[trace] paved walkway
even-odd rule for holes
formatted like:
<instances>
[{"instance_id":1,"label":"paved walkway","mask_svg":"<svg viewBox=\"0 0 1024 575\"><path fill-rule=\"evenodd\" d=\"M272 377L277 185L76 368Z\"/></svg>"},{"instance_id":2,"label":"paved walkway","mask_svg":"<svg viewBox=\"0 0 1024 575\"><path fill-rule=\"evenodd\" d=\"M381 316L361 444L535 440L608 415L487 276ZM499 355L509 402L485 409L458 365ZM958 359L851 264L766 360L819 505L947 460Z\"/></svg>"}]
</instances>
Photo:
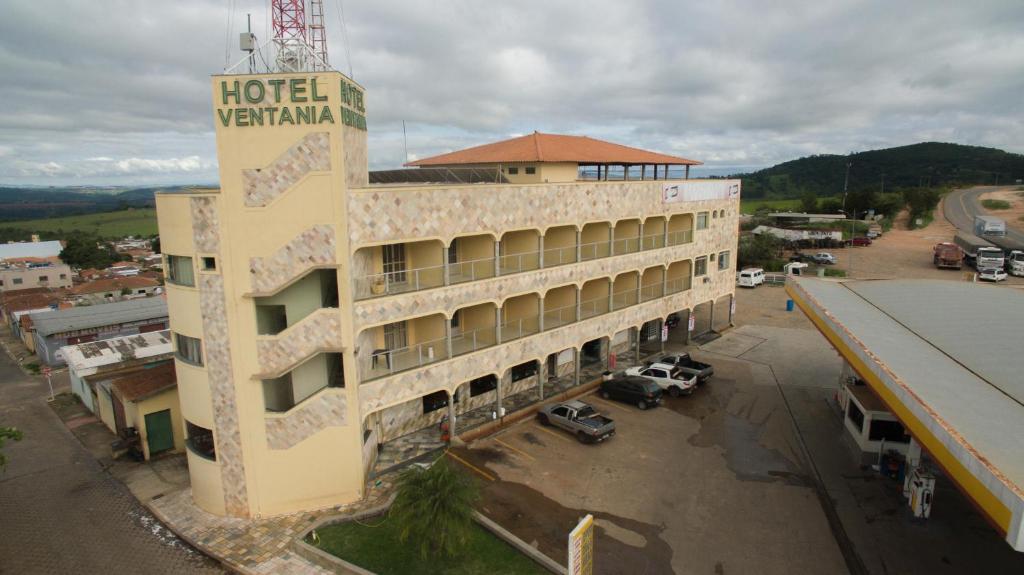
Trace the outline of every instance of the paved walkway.
<instances>
[{"instance_id":1,"label":"paved walkway","mask_svg":"<svg viewBox=\"0 0 1024 575\"><path fill-rule=\"evenodd\" d=\"M16 426L24 432L24 441L6 443L4 451L8 458L8 468L0 476L0 573L21 574L48 573L222 573L222 568L181 541L166 529L117 481L104 470L89 452L79 444L45 402L49 393L45 378L26 376L11 360L5 350L0 355L0 426Z\"/></svg>"}]
</instances>

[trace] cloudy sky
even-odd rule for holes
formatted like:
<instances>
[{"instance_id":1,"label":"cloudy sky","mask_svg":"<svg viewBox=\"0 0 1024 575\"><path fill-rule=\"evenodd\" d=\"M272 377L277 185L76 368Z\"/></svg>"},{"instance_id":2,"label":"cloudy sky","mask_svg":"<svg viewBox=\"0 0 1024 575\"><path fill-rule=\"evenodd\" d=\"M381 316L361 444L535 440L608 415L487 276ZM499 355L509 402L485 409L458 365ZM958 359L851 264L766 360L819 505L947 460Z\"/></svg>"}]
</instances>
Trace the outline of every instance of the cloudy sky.
<instances>
[{"instance_id":1,"label":"cloudy sky","mask_svg":"<svg viewBox=\"0 0 1024 575\"><path fill-rule=\"evenodd\" d=\"M324 0L331 63L367 87L371 169L398 167L404 160L401 121L408 123L410 157L422 157L533 131L583 134L705 161L708 173L728 173L817 153L841 153L933 140L991 146L1024 153L1024 4L1021 0L927 1L740 1L618 0L485 2L470 0ZM80 184L215 183L217 176L208 77L239 59L237 37L249 12L258 38L268 38L268 0L82 1L0 0L0 183L44 185ZM341 8L347 28L349 51L344 41Z\"/></svg>"}]
</instances>

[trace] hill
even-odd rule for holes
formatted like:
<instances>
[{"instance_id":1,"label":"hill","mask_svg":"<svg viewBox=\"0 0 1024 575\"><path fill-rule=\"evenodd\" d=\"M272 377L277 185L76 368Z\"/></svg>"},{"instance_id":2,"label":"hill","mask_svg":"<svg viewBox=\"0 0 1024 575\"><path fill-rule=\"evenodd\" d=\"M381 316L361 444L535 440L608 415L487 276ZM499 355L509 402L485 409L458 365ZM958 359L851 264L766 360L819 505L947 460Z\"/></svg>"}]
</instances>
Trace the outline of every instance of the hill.
<instances>
[{"instance_id":1,"label":"hill","mask_svg":"<svg viewBox=\"0 0 1024 575\"><path fill-rule=\"evenodd\" d=\"M26 240L31 233L38 233L47 239L65 239L67 232L78 231L110 239L122 238L129 235L149 237L157 234L157 223L155 209L151 208L132 209L54 218L6 222L0 223L0 238L14 240ZM16 231L24 230L24 234L13 233Z\"/></svg>"},{"instance_id":2,"label":"hill","mask_svg":"<svg viewBox=\"0 0 1024 575\"><path fill-rule=\"evenodd\" d=\"M4 222L50 218L122 210L129 208L154 208L155 204L154 194L158 191L172 191L192 186L165 186L163 187L117 188L59 187L0 187L0 225Z\"/></svg>"},{"instance_id":3,"label":"hill","mask_svg":"<svg viewBox=\"0 0 1024 575\"><path fill-rule=\"evenodd\" d=\"M756 172L731 176L743 179L743 198L796 198L809 190L820 197L840 195L843 190L847 160L851 161L849 177L850 192L869 191L881 191L883 179L886 190L916 187L939 187L978 184L1008 183L1024 177L1024 155L1011 153L992 148L935 142L927 142L911 145L856 153L849 156L835 155L816 155L785 162Z\"/></svg>"}]
</instances>

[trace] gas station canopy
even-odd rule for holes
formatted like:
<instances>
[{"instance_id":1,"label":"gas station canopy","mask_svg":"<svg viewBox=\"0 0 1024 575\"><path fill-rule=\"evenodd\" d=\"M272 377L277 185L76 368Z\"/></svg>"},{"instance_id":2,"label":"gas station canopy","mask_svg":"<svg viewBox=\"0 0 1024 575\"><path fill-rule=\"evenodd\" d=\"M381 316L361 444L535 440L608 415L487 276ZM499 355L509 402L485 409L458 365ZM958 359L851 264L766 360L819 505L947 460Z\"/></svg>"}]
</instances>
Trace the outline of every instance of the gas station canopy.
<instances>
[{"instance_id":1,"label":"gas station canopy","mask_svg":"<svg viewBox=\"0 0 1024 575\"><path fill-rule=\"evenodd\" d=\"M836 281L794 276L787 284L787 293L918 442L1000 531L1015 550L1024 551L1024 451L1020 448L1024 434L1024 346L1020 337L1024 326L1024 292L1010 288L942 280L882 280Z\"/></svg>"}]
</instances>

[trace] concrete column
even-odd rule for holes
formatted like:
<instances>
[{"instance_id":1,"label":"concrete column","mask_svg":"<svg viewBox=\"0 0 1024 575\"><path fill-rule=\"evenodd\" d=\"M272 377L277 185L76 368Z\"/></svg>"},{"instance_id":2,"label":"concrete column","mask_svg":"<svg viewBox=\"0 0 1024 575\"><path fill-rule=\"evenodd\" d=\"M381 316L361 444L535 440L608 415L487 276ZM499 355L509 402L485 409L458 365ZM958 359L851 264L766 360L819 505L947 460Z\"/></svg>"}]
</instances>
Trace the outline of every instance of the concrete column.
<instances>
[{"instance_id":1,"label":"concrete column","mask_svg":"<svg viewBox=\"0 0 1024 575\"><path fill-rule=\"evenodd\" d=\"M667 267L663 269L662 292L662 297L666 297L668 295L667 290Z\"/></svg>"},{"instance_id":2,"label":"concrete column","mask_svg":"<svg viewBox=\"0 0 1024 575\"><path fill-rule=\"evenodd\" d=\"M581 299L582 291L577 288L576 297L576 308L575 321L578 322L582 320L581 311Z\"/></svg>"},{"instance_id":3,"label":"concrete column","mask_svg":"<svg viewBox=\"0 0 1024 575\"><path fill-rule=\"evenodd\" d=\"M638 274L637 280L636 297L638 306L642 299L642 276Z\"/></svg>"},{"instance_id":4,"label":"concrete column","mask_svg":"<svg viewBox=\"0 0 1024 575\"><path fill-rule=\"evenodd\" d=\"M543 332L545 330L544 305L544 298L541 296L538 300L538 328L539 332Z\"/></svg>"},{"instance_id":5,"label":"concrete column","mask_svg":"<svg viewBox=\"0 0 1024 575\"><path fill-rule=\"evenodd\" d=\"M685 169L685 179L689 179L690 166L686 164Z\"/></svg>"},{"instance_id":6,"label":"concrete column","mask_svg":"<svg viewBox=\"0 0 1024 575\"><path fill-rule=\"evenodd\" d=\"M456 425L455 398L455 394L449 392L448 397L448 413L449 435L449 442L455 437Z\"/></svg>"},{"instance_id":7,"label":"concrete column","mask_svg":"<svg viewBox=\"0 0 1024 575\"><path fill-rule=\"evenodd\" d=\"M544 261L544 235L540 235L538 239L539 245L539 268L545 268Z\"/></svg>"},{"instance_id":8,"label":"concrete column","mask_svg":"<svg viewBox=\"0 0 1024 575\"><path fill-rule=\"evenodd\" d=\"M715 301L711 300L710 304L709 319L709 331L714 331L715 321Z\"/></svg>"},{"instance_id":9,"label":"concrete column","mask_svg":"<svg viewBox=\"0 0 1024 575\"><path fill-rule=\"evenodd\" d=\"M665 352L665 341L662 337L662 333L664 329L665 320L663 319L659 319L658 332L657 336L659 340L660 346L660 351L663 355Z\"/></svg>"},{"instance_id":10,"label":"concrete column","mask_svg":"<svg viewBox=\"0 0 1024 575\"><path fill-rule=\"evenodd\" d=\"M538 391L539 395L538 399L543 401L544 395L544 383L547 378L548 377L546 373L547 367L547 360L539 367L538 372Z\"/></svg>"},{"instance_id":11,"label":"concrete column","mask_svg":"<svg viewBox=\"0 0 1024 575\"><path fill-rule=\"evenodd\" d=\"M447 356L449 359L453 357L453 345L451 327L451 320L447 318L445 320L445 328L446 344Z\"/></svg>"},{"instance_id":12,"label":"concrete column","mask_svg":"<svg viewBox=\"0 0 1024 575\"><path fill-rule=\"evenodd\" d=\"M498 376L497 380L496 395L496 405L495 412L500 420L501 417L502 405L502 398L503 386L504 374Z\"/></svg>"},{"instance_id":13,"label":"concrete column","mask_svg":"<svg viewBox=\"0 0 1024 575\"><path fill-rule=\"evenodd\" d=\"M501 260L500 255L500 241L494 241L494 259L495 271L494 276L501 276L500 264Z\"/></svg>"},{"instance_id":14,"label":"concrete column","mask_svg":"<svg viewBox=\"0 0 1024 575\"><path fill-rule=\"evenodd\" d=\"M608 295L609 303L608 301L609 312L614 311L614 281L609 281Z\"/></svg>"},{"instance_id":15,"label":"concrete column","mask_svg":"<svg viewBox=\"0 0 1024 575\"><path fill-rule=\"evenodd\" d=\"M636 355L635 356L637 363L639 363L641 358L640 345L641 345L640 330L635 328L634 327L633 332L635 336L635 351Z\"/></svg>"},{"instance_id":16,"label":"concrete column","mask_svg":"<svg viewBox=\"0 0 1024 575\"><path fill-rule=\"evenodd\" d=\"M581 356L579 348L574 348L574 386L578 386L580 383L580 360L581 362L580 354Z\"/></svg>"},{"instance_id":17,"label":"concrete column","mask_svg":"<svg viewBox=\"0 0 1024 575\"><path fill-rule=\"evenodd\" d=\"M642 164L641 167L641 180L645 180L646 178L646 164Z\"/></svg>"},{"instance_id":18,"label":"concrete column","mask_svg":"<svg viewBox=\"0 0 1024 575\"><path fill-rule=\"evenodd\" d=\"M450 285L450 270L449 251L447 246L443 246L443 255L442 259L443 261L443 281L445 286Z\"/></svg>"},{"instance_id":19,"label":"concrete column","mask_svg":"<svg viewBox=\"0 0 1024 575\"><path fill-rule=\"evenodd\" d=\"M609 256L615 255L615 248L614 244L615 240L615 227L613 223L609 228Z\"/></svg>"},{"instance_id":20,"label":"concrete column","mask_svg":"<svg viewBox=\"0 0 1024 575\"><path fill-rule=\"evenodd\" d=\"M638 227L638 251L643 251L644 231L644 224L641 220Z\"/></svg>"},{"instance_id":21,"label":"concrete column","mask_svg":"<svg viewBox=\"0 0 1024 575\"><path fill-rule=\"evenodd\" d=\"M669 217L666 217L663 229L663 247L668 247L669 231Z\"/></svg>"},{"instance_id":22,"label":"concrete column","mask_svg":"<svg viewBox=\"0 0 1024 575\"><path fill-rule=\"evenodd\" d=\"M581 253L582 249L581 247L582 233L580 229L576 229L576 262L581 262Z\"/></svg>"},{"instance_id":23,"label":"concrete column","mask_svg":"<svg viewBox=\"0 0 1024 575\"><path fill-rule=\"evenodd\" d=\"M686 317L680 321L685 321L683 327L685 331L685 336L684 345L689 345L690 343L691 333L689 329L689 322L690 318L693 314L693 310L688 308Z\"/></svg>"},{"instance_id":24,"label":"concrete column","mask_svg":"<svg viewBox=\"0 0 1024 575\"><path fill-rule=\"evenodd\" d=\"M501 312L501 308L497 307L495 309L495 316L496 320L495 325L495 338L496 344L501 344L502 339L501 335L501 319L502 321Z\"/></svg>"}]
</instances>

